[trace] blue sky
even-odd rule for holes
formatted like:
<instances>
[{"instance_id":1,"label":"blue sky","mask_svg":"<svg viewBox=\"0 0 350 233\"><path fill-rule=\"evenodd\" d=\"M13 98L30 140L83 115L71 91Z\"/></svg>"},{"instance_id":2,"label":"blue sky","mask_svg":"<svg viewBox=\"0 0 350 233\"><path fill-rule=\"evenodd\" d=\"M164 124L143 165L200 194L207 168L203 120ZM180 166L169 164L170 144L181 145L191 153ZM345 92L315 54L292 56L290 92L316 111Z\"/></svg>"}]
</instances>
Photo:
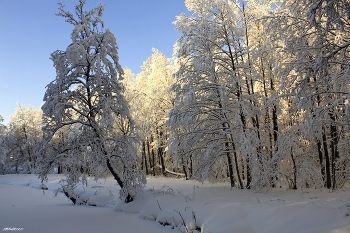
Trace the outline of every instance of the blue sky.
<instances>
[{"instance_id":1,"label":"blue sky","mask_svg":"<svg viewBox=\"0 0 350 233\"><path fill-rule=\"evenodd\" d=\"M0 0L0 89L0 113L5 119L4 124L8 123L10 115L14 113L18 101L23 106L31 104L38 109L42 104L46 85L55 78L55 70L49 55L56 50L65 50L70 43L70 35L73 28L70 24L65 22L63 18L55 15L58 11L58 0ZM180 36L174 29L173 22L180 13L188 13L183 0L87 0L86 10L89 10L101 2L106 5L103 17L105 28L109 28L116 38L119 46L119 54L122 67L129 67L135 73L140 72L140 66L152 53L151 48L157 48L169 58L172 54L173 45ZM79 0L60 0L66 5L65 9L74 12L74 6Z\"/></svg>"}]
</instances>

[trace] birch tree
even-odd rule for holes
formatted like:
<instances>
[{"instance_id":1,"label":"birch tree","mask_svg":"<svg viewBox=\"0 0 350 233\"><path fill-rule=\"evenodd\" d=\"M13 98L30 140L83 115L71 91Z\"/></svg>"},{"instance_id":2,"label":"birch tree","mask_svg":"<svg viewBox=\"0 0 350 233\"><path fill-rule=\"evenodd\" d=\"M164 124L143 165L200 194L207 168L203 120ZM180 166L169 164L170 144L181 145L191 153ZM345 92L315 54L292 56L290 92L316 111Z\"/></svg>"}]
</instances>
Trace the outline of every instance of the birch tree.
<instances>
[{"instance_id":1,"label":"birch tree","mask_svg":"<svg viewBox=\"0 0 350 233\"><path fill-rule=\"evenodd\" d=\"M220 35L227 25L221 20L220 15L229 15L232 19L236 17L225 1L186 1L186 6L196 14L192 16L179 15L175 24L182 36L178 42L178 49L175 51L178 55L179 70L176 74L176 81L172 88L176 95L174 100L175 106L170 114L168 123L172 130L171 153L176 153L178 161L194 159L194 178L201 180L208 178L212 181L225 179L228 175L232 187L235 186L234 171L234 163L236 167L236 173L238 178L239 186L243 187L238 169L237 146L235 140L240 135L234 135L234 122L239 122L236 127L241 127L241 120L238 113L231 111L235 108L239 110L239 102L230 100L237 100L237 87L234 81L237 74L235 70L235 61L231 59L226 60L227 57L234 56L231 49L231 45ZM223 166L228 169L218 169ZM217 16L214 11L217 10Z\"/></svg>"},{"instance_id":2,"label":"birch tree","mask_svg":"<svg viewBox=\"0 0 350 233\"><path fill-rule=\"evenodd\" d=\"M323 179L326 187L335 189L342 186L346 179L348 172L348 162L347 149L342 145L346 145L347 137L348 118L347 107L349 95L349 85L347 75L349 67L347 54L349 50L348 25L348 1L310 1L298 4L294 1L285 1L285 12L281 16L287 19L283 25L286 46L285 50L290 56L287 71L288 75L284 76L292 79L293 87L289 95L292 99L292 111L299 116L299 123L294 127L300 127L303 133L299 139L308 141L308 149L313 148L312 157L314 162L313 167L318 167L319 173Z\"/></svg>"},{"instance_id":3,"label":"birch tree","mask_svg":"<svg viewBox=\"0 0 350 233\"><path fill-rule=\"evenodd\" d=\"M191 16L180 15L175 23L182 36L178 42L176 53L178 57L179 67L173 89L177 94L175 100L175 107L170 116L169 124L172 125L174 138L171 144L172 152L186 160L190 156L195 156L196 162L197 178L204 179L210 174L214 177L229 177L231 186L235 185L234 180L237 179L238 186L244 188L272 186L276 176L274 172L277 165L277 160L274 156L277 146L278 123L276 93L276 71L274 67L274 47L270 44L266 36L261 18L272 11L271 5L275 1L267 1L263 3L256 1L214 1L195 0L186 2L186 7L195 14ZM219 175L216 167L227 167L227 173Z\"/></svg>"},{"instance_id":4,"label":"birch tree","mask_svg":"<svg viewBox=\"0 0 350 233\"><path fill-rule=\"evenodd\" d=\"M166 144L169 132L165 124L169 111L172 107L172 93L168 91L173 81L173 67L171 59L166 58L159 50L153 48L151 56L147 58L141 67L142 71L134 77L131 73L128 79L123 81L128 86L127 95L131 102L131 111L137 125L139 134L141 140L139 150L142 167L147 174L158 175L166 175L167 169L167 165L173 167L171 163L167 163L168 157L167 158Z\"/></svg>"},{"instance_id":5,"label":"birch tree","mask_svg":"<svg viewBox=\"0 0 350 233\"><path fill-rule=\"evenodd\" d=\"M10 121L7 127L6 131L3 135L3 141L2 143L4 156L6 160L5 164L8 169L12 169L14 171L8 170L8 172L14 172L16 173L21 172L32 173L32 174L36 173L36 166L37 160L39 155L35 149L36 145L42 142L43 137L41 120L42 116L42 111L36 109L30 105L23 107L18 103L14 114L10 116Z\"/></svg>"},{"instance_id":6,"label":"birch tree","mask_svg":"<svg viewBox=\"0 0 350 233\"><path fill-rule=\"evenodd\" d=\"M124 73L119 63L116 40L114 36L108 29L104 29L104 25L101 18L105 6L101 4L89 11L82 10L86 1L81 0L75 6L76 16L64 9L64 5L60 3L59 11L57 15L65 18L67 22L73 25L74 29L71 35L72 42L65 51L57 50L50 55L56 69L56 79L48 84L44 99L45 103L42 108L44 113L44 125L45 139L47 143L46 149L50 148L50 142L63 128L68 127L73 130L68 137L71 143L59 154L42 158L40 178L46 179L47 175L54 165L59 163L72 164L67 173L66 184L63 188L67 196L74 202L74 185L87 175L85 171L89 168L91 174L97 178L101 177L101 170L107 169L121 187L120 196L126 202L131 202L138 191L142 188L146 181L144 176L138 169L136 161L135 138L132 119L129 113L129 106L123 94L124 88L121 82Z\"/></svg>"}]
</instances>

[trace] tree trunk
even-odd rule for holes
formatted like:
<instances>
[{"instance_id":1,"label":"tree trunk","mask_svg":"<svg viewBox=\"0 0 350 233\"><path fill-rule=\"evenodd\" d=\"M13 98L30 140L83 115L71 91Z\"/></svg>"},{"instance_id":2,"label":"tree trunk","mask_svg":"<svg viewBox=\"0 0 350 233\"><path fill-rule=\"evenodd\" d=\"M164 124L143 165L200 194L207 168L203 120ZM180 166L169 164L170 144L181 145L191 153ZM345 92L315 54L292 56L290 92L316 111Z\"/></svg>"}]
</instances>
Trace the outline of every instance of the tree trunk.
<instances>
[{"instance_id":1,"label":"tree trunk","mask_svg":"<svg viewBox=\"0 0 350 233\"><path fill-rule=\"evenodd\" d=\"M143 141L142 144L142 160L145 168L145 172L147 176L149 174L147 160L146 154L145 141Z\"/></svg>"},{"instance_id":2,"label":"tree trunk","mask_svg":"<svg viewBox=\"0 0 350 233\"><path fill-rule=\"evenodd\" d=\"M235 162L236 171L239 184L241 189L243 189L244 186L243 185L242 180L240 174L238 163L237 155L235 145L236 144L232 143L233 150Z\"/></svg>"},{"instance_id":3,"label":"tree trunk","mask_svg":"<svg viewBox=\"0 0 350 233\"><path fill-rule=\"evenodd\" d=\"M294 178L293 185L293 189L296 190L297 188L297 171L296 164L292 149L291 150L291 157L293 165L293 180Z\"/></svg>"},{"instance_id":4,"label":"tree trunk","mask_svg":"<svg viewBox=\"0 0 350 233\"><path fill-rule=\"evenodd\" d=\"M278 121L277 108L275 104L273 105L272 114L273 127L273 131L274 141L275 151L278 151L278 147L277 143L278 137ZM270 82L270 87L272 91L275 91L274 83L271 77ZM270 69L272 69L271 67L270 65Z\"/></svg>"},{"instance_id":5,"label":"tree trunk","mask_svg":"<svg viewBox=\"0 0 350 233\"><path fill-rule=\"evenodd\" d=\"M247 165L246 166L246 177L247 179L246 184L246 188L248 189L252 188L250 187L251 181L251 175L249 162L250 162L249 156L247 156L246 161Z\"/></svg>"},{"instance_id":6,"label":"tree trunk","mask_svg":"<svg viewBox=\"0 0 350 233\"><path fill-rule=\"evenodd\" d=\"M119 175L114 169L111 163L110 159L107 159L107 166L109 170L113 176L116 181L117 181L118 185L122 188L124 187L124 184Z\"/></svg>"},{"instance_id":7,"label":"tree trunk","mask_svg":"<svg viewBox=\"0 0 350 233\"><path fill-rule=\"evenodd\" d=\"M152 146L151 150L152 160L152 175L155 176L156 175L155 172L155 156L154 149ZM153 137L151 134L151 144L153 141Z\"/></svg>"},{"instance_id":8,"label":"tree trunk","mask_svg":"<svg viewBox=\"0 0 350 233\"><path fill-rule=\"evenodd\" d=\"M325 129L326 128L322 127L322 133L323 147L325 158L326 179L326 186L328 189L331 188L331 179L330 164L330 160L328 150L326 134Z\"/></svg>"},{"instance_id":9,"label":"tree trunk","mask_svg":"<svg viewBox=\"0 0 350 233\"><path fill-rule=\"evenodd\" d=\"M160 162L161 167L161 171L164 176L165 172L165 168L164 157L164 152L163 137L162 139L163 135L163 133L161 130L159 133L159 140L160 140L159 144L160 144L158 148L158 155Z\"/></svg>"},{"instance_id":10,"label":"tree trunk","mask_svg":"<svg viewBox=\"0 0 350 233\"><path fill-rule=\"evenodd\" d=\"M249 189L250 189L251 180L251 176L250 165L249 166L250 160L249 155L247 155L246 158L246 188ZM245 116L243 114L242 110L240 110L241 112L240 111L240 116L243 127L243 132L245 135L246 129L246 123Z\"/></svg>"},{"instance_id":11,"label":"tree trunk","mask_svg":"<svg viewBox=\"0 0 350 233\"><path fill-rule=\"evenodd\" d=\"M230 183L231 187L234 187L235 184L234 179L234 175L232 161L231 154L228 152L227 151L226 155L228 163L228 167L230 179ZM228 143L225 143L226 149L228 150L229 148L229 147Z\"/></svg>"},{"instance_id":12,"label":"tree trunk","mask_svg":"<svg viewBox=\"0 0 350 233\"><path fill-rule=\"evenodd\" d=\"M150 170L153 169L154 171L154 164L152 164L152 161L150 147L150 143L147 137L147 150L149 158L148 156L149 160L150 168Z\"/></svg>"},{"instance_id":13,"label":"tree trunk","mask_svg":"<svg viewBox=\"0 0 350 233\"><path fill-rule=\"evenodd\" d=\"M322 146L321 141L317 139L317 144L319 159L319 161L321 169L321 173L323 181L324 183L325 181L325 167L323 163L323 159Z\"/></svg>"},{"instance_id":14,"label":"tree trunk","mask_svg":"<svg viewBox=\"0 0 350 233\"><path fill-rule=\"evenodd\" d=\"M160 147L159 146L158 151L159 162L161 166L161 170L162 174L165 174L165 168L163 154L163 149L164 148Z\"/></svg>"},{"instance_id":15,"label":"tree trunk","mask_svg":"<svg viewBox=\"0 0 350 233\"><path fill-rule=\"evenodd\" d=\"M189 178L192 178L193 174L193 162L192 155L190 155L190 159L189 162L190 160L189 173Z\"/></svg>"},{"instance_id":16,"label":"tree trunk","mask_svg":"<svg viewBox=\"0 0 350 233\"><path fill-rule=\"evenodd\" d=\"M244 160L245 159L241 158L241 170L242 180L245 180L245 171Z\"/></svg>"},{"instance_id":17,"label":"tree trunk","mask_svg":"<svg viewBox=\"0 0 350 233\"><path fill-rule=\"evenodd\" d=\"M332 188L333 190L336 189L336 162L339 157L338 144L339 139L338 138L338 134L335 123L335 118L334 113L331 113L330 116L332 121L333 121L330 128L331 130L331 158L332 176Z\"/></svg>"},{"instance_id":18,"label":"tree trunk","mask_svg":"<svg viewBox=\"0 0 350 233\"><path fill-rule=\"evenodd\" d=\"M183 172L185 175L185 179L188 180L188 176L186 168L184 159L182 157L181 161L182 159L182 166Z\"/></svg>"}]
</instances>

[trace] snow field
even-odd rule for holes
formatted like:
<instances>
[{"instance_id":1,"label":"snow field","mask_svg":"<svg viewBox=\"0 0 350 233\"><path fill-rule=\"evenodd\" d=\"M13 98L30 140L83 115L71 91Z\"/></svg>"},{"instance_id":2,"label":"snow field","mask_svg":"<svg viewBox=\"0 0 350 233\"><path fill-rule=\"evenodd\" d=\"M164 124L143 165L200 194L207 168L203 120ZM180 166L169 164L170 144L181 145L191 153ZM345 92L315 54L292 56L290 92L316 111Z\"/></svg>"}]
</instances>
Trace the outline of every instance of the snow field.
<instances>
[{"instance_id":1,"label":"snow field","mask_svg":"<svg viewBox=\"0 0 350 233\"><path fill-rule=\"evenodd\" d=\"M126 213L122 213L114 211L110 208L105 208L80 205L75 206L64 196L60 194L55 198L51 191L45 191L45 195L41 189L30 188L19 184L0 184L0 230L3 232L15 232L5 229L24 228L19 232L28 233L94 233L98 232L105 233L114 233L118 232L122 233L133 232L155 232L153 233L174 232L170 229L165 229L160 225L140 219L136 214ZM0 182L3 182L1 175Z\"/></svg>"},{"instance_id":2,"label":"snow field","mask_svg":"<svg viewBox=\"0 0 350 233\"><path fill-rule=\"evenodd\" d=\"M111 178L98 180L88 179L88 187L78 186L76 192L81 200L89 206L73 206L67 198L60 192L55 199L53 193L61 186L57 183L64 177L60 175L49 175L49 181L45 184L48 190L41 190L40 181L33 175L5 175L0 177L0 200L6 217L0 216L0 227L24 227L24 232L30 232L27 226L36 230L61 227L69 223L70 227L64 226L67 232L93 232L103 226L104 232L130 232L127 227L136 227L142 232L155 232L153 228L158 232L200 232L225 233L230 232L241 233L293 233L297 232L312 233L350 233L350 189L345 189L334 192L327 190L291 190L275 189L270 193L256 193L250 190L231 189L228 184L219 184L199 183L195 181L190 181L160 178L148 178L148 183L144 191L137 196L135 201L127 204L119 200L118 196L119 188ZM38 220L37 215L42 210L48 212ZM144 227L145 223L151 224L151 231L147 231ZM30 212L31 206L35 209L35 213ZM90 206L108 207L106 208L95 208ZM92 220L84 221L92 216ZM152 225L152 221L160 223ZM20 200L13 204L13 200ZM15 212L18 207L20 212ZM145 221L141 219L151 220ZM121 231L115 229L126 230Z\"/></svg>"}]
</instances>

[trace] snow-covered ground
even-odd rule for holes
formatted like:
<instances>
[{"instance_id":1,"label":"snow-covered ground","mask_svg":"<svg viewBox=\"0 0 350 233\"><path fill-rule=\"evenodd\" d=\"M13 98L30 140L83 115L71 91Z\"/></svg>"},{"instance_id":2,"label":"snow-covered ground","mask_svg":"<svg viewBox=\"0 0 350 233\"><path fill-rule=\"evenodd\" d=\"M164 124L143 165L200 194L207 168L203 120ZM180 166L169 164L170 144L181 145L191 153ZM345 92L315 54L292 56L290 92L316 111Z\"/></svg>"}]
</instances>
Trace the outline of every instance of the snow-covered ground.
<instances>
[{"instance_id":1,"label":"snow-covered ground","mask_svg":"<svg viewBox=\"0 0 350 233\"><path fill-rule=\"evenodd\" d=\"M48 190L43 191L39 180L33 175L1 175L0 180L0 230L6 231L22 228L22 232L164 232L200 232L225 233L229 232L240 233L312 233L350 233L350 189L342 189L332 193L328 190L318 190L310 189L302 191L275 189L268 193L257 193L247 190L231 189L228 184L203 184L193 181L159 178L149 178L144 192L140 194L134 202L126 204L118 200L118 189L113 179L94 181L89 178L88 187L77 187L76 191L79 195L80 201L89 204L73 206L67 198L61 193L54 197L54 192L61 186L57 183L64 177L60 175L51 175L46 185Z\"/></svg>"}]
</instances>

